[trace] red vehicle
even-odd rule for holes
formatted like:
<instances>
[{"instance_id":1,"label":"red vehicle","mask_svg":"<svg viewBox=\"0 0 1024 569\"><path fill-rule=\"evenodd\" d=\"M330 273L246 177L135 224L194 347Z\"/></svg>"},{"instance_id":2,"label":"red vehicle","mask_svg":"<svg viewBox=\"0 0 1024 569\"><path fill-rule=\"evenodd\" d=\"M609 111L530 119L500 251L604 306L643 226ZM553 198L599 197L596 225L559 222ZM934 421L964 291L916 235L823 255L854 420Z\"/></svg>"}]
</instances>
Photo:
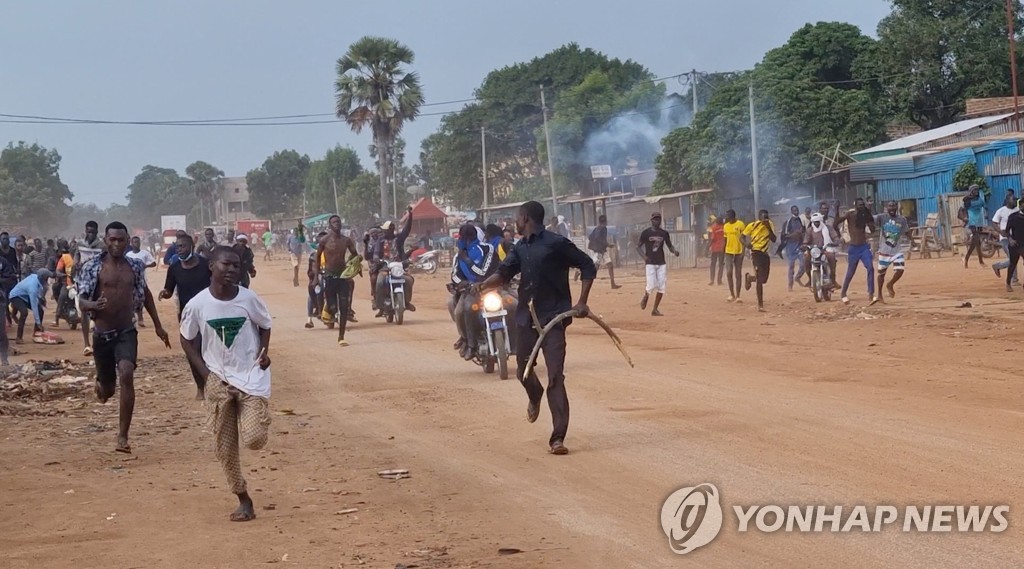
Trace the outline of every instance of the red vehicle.
<instances>
[{"instance_id":1,"label":"red vehicle","mask_svg":"<svg viewBox=\"0 0 1024 569\"><path fill-rule=\"evenodd\" d=\"M249 236L249 242L254 243L262 238L263 233L272 229L271 220L241 220L236 222L236 234L243 233Z\"/></svg>"}]
</instances>

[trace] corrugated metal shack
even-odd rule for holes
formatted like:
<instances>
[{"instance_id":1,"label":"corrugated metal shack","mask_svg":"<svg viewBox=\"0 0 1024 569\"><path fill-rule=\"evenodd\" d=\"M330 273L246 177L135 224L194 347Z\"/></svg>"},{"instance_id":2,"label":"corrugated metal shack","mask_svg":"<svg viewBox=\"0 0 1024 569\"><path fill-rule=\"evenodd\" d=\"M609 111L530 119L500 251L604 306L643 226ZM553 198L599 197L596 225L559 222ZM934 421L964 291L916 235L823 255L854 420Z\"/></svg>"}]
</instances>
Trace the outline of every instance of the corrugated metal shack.
<instances>
[{"instance_id":1,"label":"corrugated metal shack","mask_svg":"<svg viewBox=\"0 0 1024 569\"><path fill-rule=\"evenodd\" d=\"M899 202L903 213L914 225L924 225L930 213L937 213L944 229L940 229L941 236L948 244L951 240L948 228L957 226L955 216L963 195L953 189L953 178L958 169L967 163L974 163L991 189L986 205L990 215L1002 205L1008 190L1015 190L1020 197L1024 167L1024 134L1012 131L1011 114L966 121L914 135L853 154L860 161L850 164L850 182L854 184L869 184L879 211L882 203L892 200Z\"/></svg>"}]
</instances>

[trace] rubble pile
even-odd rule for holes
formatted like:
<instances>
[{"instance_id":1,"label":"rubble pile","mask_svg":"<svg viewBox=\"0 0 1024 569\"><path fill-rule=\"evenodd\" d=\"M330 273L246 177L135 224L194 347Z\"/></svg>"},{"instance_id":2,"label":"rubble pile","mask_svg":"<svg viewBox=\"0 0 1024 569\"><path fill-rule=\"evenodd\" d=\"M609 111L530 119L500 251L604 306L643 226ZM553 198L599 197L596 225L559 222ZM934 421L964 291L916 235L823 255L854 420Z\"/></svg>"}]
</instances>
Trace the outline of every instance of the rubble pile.
<instances>
[{"instance_id":1,"label":"rubble pile","mask_svg":"<svg viewBox=\"0 0 1024 569\"><path fill-rule=\"evenodd\" d=\"M48 361L33 361L0 369L0 415L46 415L61 414L63 410L37 404L58 400L79 399L91 390L93 369L91 363L75 363L69 360L50 360Z\"/></svg>"}]
</instances>

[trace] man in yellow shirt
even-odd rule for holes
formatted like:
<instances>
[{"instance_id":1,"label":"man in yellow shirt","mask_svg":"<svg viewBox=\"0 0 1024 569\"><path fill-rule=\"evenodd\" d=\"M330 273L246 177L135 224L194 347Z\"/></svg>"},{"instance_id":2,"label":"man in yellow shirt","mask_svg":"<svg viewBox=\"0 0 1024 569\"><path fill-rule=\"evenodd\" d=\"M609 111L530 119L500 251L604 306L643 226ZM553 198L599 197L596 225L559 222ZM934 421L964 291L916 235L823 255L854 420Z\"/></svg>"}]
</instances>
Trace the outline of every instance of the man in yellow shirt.
<instances>
[{"instance_id":1,"label":"man in yellow shirt","mask_svg":"<svg viewBox=\"0 0 1024 569\"><path fill-rule=\"evenodd\" d=\"M731 302L738 299L740 295L744 246L742 240L742 236L745 226L744 222L736 218L736 212L731 209L726 212L723 230L725 237L725 265L727 269L727 279L729 283L730 295L727 300Z\"/></svg>"},{"instance_id":2,"label":"man in yellow shirt","mask_svg":"<svg viewBox=\"0 0 1024 569\"><path fill-rule=\"evenodd\" d=\"M749 290L752 284L756 282L756 291L759 311L764 312L763 297L763 286L768 280L770 270L771 258L769 252L770 243L776 242L777 238L774 226L769 217L768 211L763 209L758 213L759 219L747 225L743 231L743 235L746 239L751 252L752 263L755 270L755 275L745 274L745 289Z\"/></svg>"}]
</instances>

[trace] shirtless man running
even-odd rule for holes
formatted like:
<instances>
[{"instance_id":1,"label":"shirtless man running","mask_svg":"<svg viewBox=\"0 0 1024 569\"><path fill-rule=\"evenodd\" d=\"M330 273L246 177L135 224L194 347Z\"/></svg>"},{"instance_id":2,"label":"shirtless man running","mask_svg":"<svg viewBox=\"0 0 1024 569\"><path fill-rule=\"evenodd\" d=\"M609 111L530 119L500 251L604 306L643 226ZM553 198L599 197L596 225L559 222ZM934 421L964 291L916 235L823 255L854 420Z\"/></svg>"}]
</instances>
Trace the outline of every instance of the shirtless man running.
<instances>
[{"instance_id":1,"label":"shirtless man running","mask_svg":"<svg viewBox=\"0 0 1024 569\"><path fill-rule=\"evenodd\" d=\"M319 240L317 250L323 252L325 264L323 271L325 281L324 292L326 311L332 315L342 314L347 316L337 323L339 330L339 346L348 346L344 338L347 322L350 316L351 307L354 285L354 279L347 279L341 278L349 261L358 255L354 241L341 233L341 221L339 216L335 215L329 219L329 232Z\"/></svg>"},{"instance_id":2,"label":"shirtless man running","mask_svg":"<svg viewBox=\"0 0 1024 569\"><path fill-rule=\"evenodd\" d=\"M855 208L837 216L833 224L834 229L841 233L840 226L845 220L850 238L848 250L848 270L843 284L841 297L844 304L849 302L847 291L856 272L858 262L863 264L867 273L868 298L873 300L875 286L873 260L870 246L867 241L866 228L870 228L872 235L877 232L874 217L863 198L856 198L854 202Z\"/></svg>"},{"instance_id":3,"label":"shirtless man running","mask_svg":"<svg viewBox=\"0 0 1024 569\"><path fill-rule=\"evenodd\" d=\"M84 264L78 274L77 281L82 310L92 312L93 326L93 354L97 376L95 391L100 402L104 403L114 395L117 382L121 385L117 442L116 451L131 453L128 437L135 402L134 373L137 364L138 338L134 318L136 311L144 306L151 318L157 335L170 349L168 334L163 330L153 297L146 285L143 262L125 256L128 245L128 230L122 223L114 221L105 228L106 250Z\"/></svg>"}]
</instances>

